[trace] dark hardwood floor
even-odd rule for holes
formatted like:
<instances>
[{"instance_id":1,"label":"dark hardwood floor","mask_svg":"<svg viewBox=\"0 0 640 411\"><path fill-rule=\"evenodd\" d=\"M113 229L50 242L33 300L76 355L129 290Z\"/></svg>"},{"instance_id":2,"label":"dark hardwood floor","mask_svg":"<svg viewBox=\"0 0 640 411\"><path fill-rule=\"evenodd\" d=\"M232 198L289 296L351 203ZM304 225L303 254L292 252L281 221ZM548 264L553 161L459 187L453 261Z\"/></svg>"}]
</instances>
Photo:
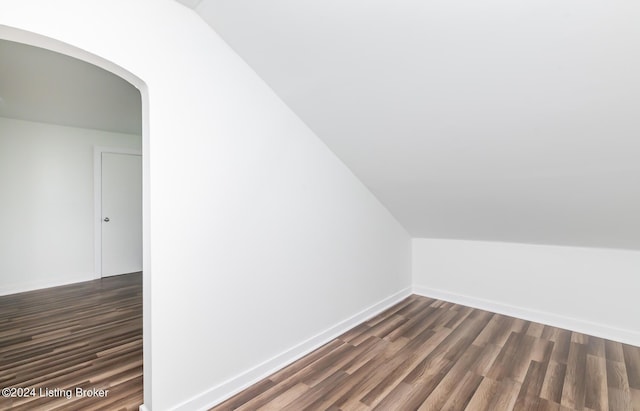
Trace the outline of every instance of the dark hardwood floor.
<instances>
[{"instance_id":1,"label":"dark hardwood floor","mask_svg":"<svg viewBox=\"0 0 640 411\"><path fill-rule=\"evenodd\" d=\"M142 281L140 272L70 285L0 297L0 388L11 388L0 397L0 409L25 410L137 410L142 401ZM108 390L101 399L99 390Z\"/></svg>"},{"instance_id":2,"label":"dark hardwood floor","mask_svg":"<svg viewBox=\"0 0 640 411\"><path fill-rule=\"evenodd\" d=\"M640 348L569 331L419 296L412 296L383 313L346 333L312 353L226 401L211 410L278 410L291 411L314 410L474 410L502 411L507 410L605 410L640 411Z\"/></svg>"}]
</instances>

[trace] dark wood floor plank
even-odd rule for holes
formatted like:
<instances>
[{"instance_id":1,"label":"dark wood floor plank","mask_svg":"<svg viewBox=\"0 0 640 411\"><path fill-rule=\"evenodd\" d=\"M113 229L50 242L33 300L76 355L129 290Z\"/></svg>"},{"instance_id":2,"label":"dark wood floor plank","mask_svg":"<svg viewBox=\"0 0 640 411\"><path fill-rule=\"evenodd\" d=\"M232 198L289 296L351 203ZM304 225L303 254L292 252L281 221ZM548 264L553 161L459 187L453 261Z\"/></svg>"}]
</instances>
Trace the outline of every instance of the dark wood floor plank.
<instances>
[{"instance_id":1,"label":"dark wood floor plank","mask_svg":"<svg viewBox=\"0 0 640 411\"><path fill-rule=\"evenodd\" d=\"M498 382L497 390L491 403L488 408L490 410L511 410L514 408L517 397L521 387L521 383L510 378L506 378Z\"/></svg>"},{"instance_id":2,"label":"dark wood floor plank","mask_svg":"<svg viewBox=\"0 0 640 411\"><path fill-rule=\"evenodd\" d=\"M576 332L572 332L571 335L571 342L577 343L580 344L587 346L589 342L589 338L586 334Z\"/></svg>"},{"instance_id":3,"label":"dark wood floor plank","mask_svg":"<svg viewBox=\"0 0 640 411\"><path fill-rule=\"evenodd\" d=\"M276 385L271 379L265 379L253 385L249 388L240 392L239 394L229 399L226 406L230 409L236 409Z\"/></svg>"},{"instance_id":4,"label":"dark wood floor plank","mask_svg":"<svg viewBox=\"0 0 640 411\"><path fill-rule=\"evenodd\" d=\"M605 340L597 337L589 336L588 341L587 347L588 346L587 354L590 355L601 358L606 359L606 353Z\"/></svg>"},{"instance_id":5,"label":"dark wood floor plank","mask_svg":"<svg viewBox=\"0 0 640 411\"><path fill-rule=\"evenodd\" d=\"M541 391L540 397L551 402L560 403L564 386L566 370L566 364L553 361L550 361L548 365Z\"/></svg>"},{"instance_id":6,"label":"dark wood floor plank","mask_svg":"<svg viewBox=\"0 0 640 411\"><path fill-rule=\"evenodd\" d=\"M619 362L606 360L607 387L611 388L615 388L627 391L629 390L629 386L627 374L626 369L624 362Z\"/></svg>"},{"instance_id":7,"label":"dark wood floor plank","mask_svg":"<svg viewBox=\"0 0 640 411\"><path fill-rule=\"evenodd\" d=\"M308 389L307 385L293 378L289 378L279 383L274 385L267 389L256 391L255 395L245 397L244 392L241 392L225 402L223 407L217 409L226 410L251 411L264 407L270 408L267 405L274 402L278 402L278 397L285 395L296 385L302 385ZM241 398L247 398L245 402L237 403ZM252 390L253 386L247 389Z\"/></svg>"},{"instance_id":8,"label":"dark wood floor plank","mask_svg":"<svg viewBox=\"0 0 640 411\"><path fill-rule=\"evenodd\" d=\"M513 410L524 410L537 409L539 402L540 395L544 381L547 364L535 361L531 361L522 384Z\"/></svg>"},{"instance_id":9,"label":"dark wood floor plank","mask_svg":"<svg viewBox=\"0 0 640 411\"><path fill-rule=\"evenodd\" d=\"M255 410L264 411L279 411L290 404L295 400L299 398L305 394L309 389L309 387L302 383L298 383L275 398L271 401Z\"/></svg>"},{"instance_id":10,"label":"dark wood floor plank","mask_svg":"<svg viewBox=\"0 0 640 411\"><path fill-rule=\"evenodd\" d=\"M480 353L481 348L473 345L469 345L461 357L454 364L435 388L422 403L418 409L424 411L442 409L462 380L466 375L469 368L477 359Z\"/></svg>"},{"instance_id":11,"label":"dark wood floor plank","mask_svg":"<svg viewBox=\"0 0 640 411\"><path fill-rule=\"evenodd\" d=\"M412 296L351 330L295 363L212 409L216 411L242 410L337 411L405 410L490 411L593 411L600 410L629 411L640 410L640 389L636 388L640 358L640 348L609 341L595 337L458 305L453 303ZM124 351L133 347L119 348Z\"/></svg>"},{"instance_id":12,"label":"dark wood floor plank","mask_svg":"<svg viewBox=\"0 0 640 411\"><path fill-rule=\"evenodd\" d=\"M411 295L399 303L377 315L364 323L369 324L374 324L384 318L392 314L401 315L407 317L412 317L414 312L421 312L434 301L430 299L422 299L415 295Z\"/></svg>"},{"instance_id":13,"label":"dark wood floor plank","mask_svg":"<svg viewBox=\"0 0 640 411\"><path fill-rule=\"evenodd\" d=\"M545 326L541 324L533 322L530 322L528 327L526 331L526 334L531 336L534 337L538 338L542 337L542 334L544 330Z\"/></svg>"},{"instance_id":14,"label":"dark wood floor plank","mask_svg":"<svg viewBox=\"0 0 640 411\"><path fill-rule=\"evenodd\" d=\"M608 387L608 403L611 410L633 410L631 403L632 399L629 391L625 391L620 389ZM638 409L638 407L635 408Z\"/></svg>"},{"instance_id":15,"label":"dark wood floor plank","mask_svg":"<svg viewBox=\"0 0 640 411\"><path fill-rule=\"evenodd\" d=\"M237 403L239 397L244 397L245 392L241 392L224 403L223 410L235 409L245 411L252 411L276 401L278 397L285 394L295 386L301 383L308 387L303 381L313 373L321 371L324 365L331 364L332 359L344 354L345 350L354 348L354 347L336 338L336 345L332 342L322 347L299 361L295 362L285 369L294 370L294 373L287 372L283 374L282 370L274 374L276 380L271 379L275 384L267 389L255 392L253 397L248 398L246 402L230 407L229 402ZM304 365L299 368L298 363ZM322 352L322 356L317 354ZM252 390L253 386L247 390Z\"/></svg>"},{"instance_id":16,"label":"dark wood floor plank","mask_svg":"<svg viewBox=\"0 0 640 411\"><path fill-rule=\"evenodd\" d=\"M510 318L496 314L494 314L487 325L478 336L474 342L475 345L483 346L489 343L502 347L505 343L511 333L509 319Z\"/></svg>"},{"instance_id":17,"label":"dark wood floor plank","mask_svg":"<svg viewBox=\"0 0 640 411\"><path fill-rule=\"evenodd\" d=\"M341 336L337 338L343 342L350 343L356 338L370 330L371 326L365 323L362 323L341 335Z\"/></svg>"},{"instance_id":18,"label":"dark wood floor plank","mask_svg":"<svg viewBox=\"0 0 640 411\"><path fill-rule=\"evenodd\" d=\"M605 355L607 360L611 361L620 362L624 362L623 348L621 343L608 340L605 340Z\"/></svg>"},{"instance_id":19,"label":"dark wood floor plank","mask_svg":"<svg viewBox=\"0 0 640 411\"><path fill-rule=\"evenodd\" d=\"M604 346L603 344L602 356L587 354L585 392L585 407L597 411L605 411L609 409L606 370L606 360L604 357Z\"/></svg>"},{"instance_id":20,"label":"dark wood floor plank","mask_svg":"<svg viewBox=\"0 0 640 411\"><path fill-rule=\"evenodd\" d=\"M458 385L451 394L449 398L442 407L442 411L456 411L465 409L478 388L483 379L483 377L472 372L467 372Z\"/></svg>"},{"instance_id":21,"label":"dark wood floor plank","mask_svg":"<svg viewBox=\"0 0 640 411\"><path fill-rule=\"evenodd\" d=\"M551 339L554 343L554 348L551 359L554 361L561 363L566 364L569 357L569 352L571 341L571 332L567 330L556 329L556 333Z\"/></svg>"},{"instance_id":22,"label":"dark wood floor plank","mask_svg":"<svg viewBox=\"0 0 640 411\"><path fill-rule=\"evenodd\" d=\"M425 332L421 335L430 336L419 344L412 343L420 340L412 340L401 352L385 364L387 371L383 373L384 377L377 385L359 400L363 403L373 407L383 400L386 395L390 392L420 363L449 335L451 331L445 328L441 328L436 332Z\"/></svg>"},{"instance_id":23,"label":"dark wood floor plank","mask_svg":"<svg viewBox=\"0 0 640 411\"><path fill-rule=\"evenodd\" d=\"M320 359L340 346L345 343L340 337L332 341L299 360L282 369L274 374L269 379L274 382L278 383L287 379L312 363Z\"/></svg>"},{"instance_id":24,"label":"dark wood floor plank","mask_svg":"<svg viewBox=\"0 0 640 411\"><path fill-rule=\"evenodd\" d=\"M563 406L574 409L581 409L584 407L585 393L585 382L587 347L581 343L572 341L570 344L569 356L567 362L567 367L561 402Z\"/></svg>"},{"instance_id":25,"label":"dark wood floor plank","mask_svg":"<svg viewBox=\"0 0 640 411\"><path fill-rule=\"evenodd\" d=\"M408 297L399 303L385 310L379 314L368 320L363 323L369 327L372 327L394 315L406 316L405 314L415 310L420 311L431 303L414 297L417 297L413 295Z\"/></svg>"},{"instance_id":26,"label":"dark wood floor plank","mask_svg":"<svg viewBox=\"0 0 640 411\"><path fill-rule=\"evenodd\" d=\"M140 272L81 283L0 297L0 381L3 387L30 387L36 390L36 396L19 398L0 398L0 409L30 410L109 409L137 410L142 401L142 277ZM109 390L104 398L76 396L76 388ZM47 388L59 392L54 395L45 395ZM72 390L67 399L66 390Z\"/></svg>"},{"instance_id":27,"label":"dark wood floor plank","mask_svg":"<svg viewBox=\"0 0 640 411\"><path fill-rule=\"evenodd\" d=\"M342 409L367 409L370 407L359 400L364 396L376 389L376 387L381 386L381 382L397 369L399 365L405 357L401 352L409 346L409 341L405 339L399 339L392 342L387 342L386 347L377 358L373 358L352 375L353 380L350 384L349 390L332 403ZM427 340L435 333L431 332L425 332L420 336L423 336L423 341ZM395 381L400 378L391 378Z\"/></svg>"},{"instance_id":28,"label":"dark wood floor plank","mask_svg":"<svg viewBox=\"0 0 640 411\"><path fill-rule=\"evenodd\" d=\"M350 344L357 345L369 338L369 337L374 336L379 338L383 338L389 334L392 331L396 329L401 325L409 320L405 317L399 315L393 314L392 315L383 320L379 321L376 325L372 326L367 330L361 334L349 341Z\"/></svg>"},{"instance_id":29,"label":"dark wood floor plank","mask_svg":"<svg viewBox=\"0 0 640 411\"><path fill-rule=\"evenodd\" d=\"M444 326L451 329L456 329L460 323L461 323L469 316L474 312L473 308L456 305L455 304L454 309L457 314L444 325Z\"/></svg>"},{"instance_id":30,"label":"dark wood floor plank","mask_svg":"<svg viewBox=\"0 0 640 411\"><path fill-rule=\"evenodd\" d=\"M491 410L490 406L499 388L499 382L485 377L480 384L464 410L473 411L478 411Z\"/></svg>"},{"instance_id":31,"label":"dark wood floor plank","mask_svg":"<svg viewBox=\"0 0 640 411\"><path fill-rule=\"evenodd\" d=\"M559 404L555 402L550 401L541 398L538 403L538 411L575 411L575 410L562 406Z\"/></svg>"},{"instance_id":32,"label":"dark wood floor plank","mask_svg":"<svg viewBox=\"0 0 640 411\"><path fill-rule=\"evenodd\" d=\"M405 404L412 391L412 385L402 382L401 382L393 388L389 393L389 394L385 396L381 402L370 409L377 411L382 411L394 409L398 407L398 404ZM407 409L410 409L408 405L402 405L407 407Z\"/></svg>"},{"instance_id":33,"label":"dark wood floor plank","mask_svg":"<svg viewBox=\"0 0 640 411\"><path fill-rule=\"evenodd\" d=\"M372 336L369 340L363 343L359 353L348 362L341 366L342 370L351 375L357 372L361 368L377 357L388 348L391 343L383 339Z\"/></svg>"},{"instance_id":34,"label":"dark wood floor plank","mask_svg":"<svg viewBox=\"0 0 640 411\"><path fill-rule=\"evenodd\" d=\"M417 321L413 322L413 326L409 327L405 329L404 326L399 327L397 331L402 333L399 334L395 331L389 334L388 338L394 340L397 336L412 339L423 332L426 329L435 331L440 328L444 328L445 318L448 315L449 311L444 309L440 309L436 307L428 306L423 313L416 313L416 317L414 317ZM404 324L411 324L412 320L411 319Z\"/></svg>"},{"instance_id":35,"label":"dark wood floor plank","mask_svg":"<svg viewBox=\"0 0 640 411\"><path fill-rule=\"evenodd\" d=\"M519 381L523 381L531 359L531 353L533 349L535 338L525 334L512 332L490 372L487 377L500 381L506 378L510 378Z\"/></svg>"},{"instance_id":36,"label":"dark wood floor plank","mask_svg":"<svg viewBox=\"0 0 640 411\"><path fill-rule=\"evenodd\" d=\"M484 377L489 372L500 353L503 347L493 344L486 344L483 348L474 364L470 366L470 371L476 374Z\"/></svg>"},{"instance_id":37,"label":"dark wood floor plank","mask_svg":"<svg viewBox=\"0 0 640 411\"><path fill-rule=\"evenodd\" d=\"M640 390L640 351L635 347L625 344L622 345L623 351L625 364L627 372L629 385L631 389Z\"/></svg>"},{"instance_id":38,"label":"dark wood floor plank","mask_svg":"<svg viewBox=\"0 0 640 411\"><path fill-rule=\"evenodd\" d=\"M334 374L343 366L351 361L357 355L368 347L358 346L355 347L349 344L344 344L326 357L310 365L306 370L306 374L301 381L307 385L312 387L319 383L323 382L327 377Z\"/></svg>"},{"instance_id":39,"label":"dark wood floor plank","mask_svg":"<svg viewBox=\"0 0 640 411\"><path fill-rule=\"evenodd\" d=\"M344 369L342 371L349 373L349 378L342 384L329 392L325 392L324 395L310 406L311 409L325 409L333 407L340 409L351 398L358 398L357 394L365 385L369 381L371 377L376 375L377 367L376 361L369 360L351 374ZM383 340L379 340L379 347L389 347L390 343Z\"/></svg>"},{"instance_id":40,"label":"dark wood floor plank","mask_svg":"<svg viewBox=\"0 0 640 411\"><path fill-rule=\"evenodd\" d=\"M339 370L324 379L315 386L306 391L305 393L291 402L286 406L282 408L282 411L297 411L307 409L319 409L315 404L326 396L332 396L333 391L340 388L348 377L348 374L341 370Z\"/></svg>"},{"instance_id":41,"label":"dark wood floor plank","mask_svg":"<svg viewBox=\"0 0 640 411\"><path fill-rule=\"evenodd\" d=\"M640 411L640 390L632 389L631 390L631 402L633 411Z\"/></svg>"},{"instance_id":42,"label":"dark wood floor plank","mask_svg":"<svg viewBox=\"0 0 640 411\"><path fill-rule=\"evenodd\" d=\"M387 335L385 339L393 341L400 337L411 338L430 326L426 321L430 318L434 317L433 313L438 309L436 308L427 306L420 312L415 313L415 315L411 317L407 317L408 321L398 327Z\"/></svg>"}]
</instances>

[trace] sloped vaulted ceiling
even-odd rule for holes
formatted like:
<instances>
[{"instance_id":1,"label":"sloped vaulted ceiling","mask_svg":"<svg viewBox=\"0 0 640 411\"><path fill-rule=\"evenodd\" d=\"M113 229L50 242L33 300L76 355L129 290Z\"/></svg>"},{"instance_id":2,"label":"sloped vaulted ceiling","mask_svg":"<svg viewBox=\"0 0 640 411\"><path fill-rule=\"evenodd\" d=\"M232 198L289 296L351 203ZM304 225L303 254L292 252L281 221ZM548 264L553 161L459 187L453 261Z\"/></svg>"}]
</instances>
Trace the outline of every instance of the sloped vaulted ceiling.
<instances>
[{"instance_id":1,"label":"sloped vaulted ceiling","mask_svg":"<svg viewBox=\"0 0 640 411\"><path fill-rule=\"evenodd\" d=\"M482 0L376 1L184 0L216 30L351 169L371 189L413 236L640 249L640 23L640 3L626 0Z\"/></svg>"}]
</instances>

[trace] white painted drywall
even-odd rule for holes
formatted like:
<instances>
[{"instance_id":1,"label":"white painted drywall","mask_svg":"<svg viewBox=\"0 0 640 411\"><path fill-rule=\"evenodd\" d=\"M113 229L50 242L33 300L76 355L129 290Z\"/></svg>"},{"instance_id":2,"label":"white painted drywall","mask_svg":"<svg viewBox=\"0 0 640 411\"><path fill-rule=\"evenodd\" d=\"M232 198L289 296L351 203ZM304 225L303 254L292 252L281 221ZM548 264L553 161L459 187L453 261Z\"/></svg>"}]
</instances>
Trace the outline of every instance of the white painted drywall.
<instances>
[{"instance_id":1,"label":"white painted drywall","mask_svg":"<svg viewBox=\"0 0 640 411\"><path fill-rule=\"evenodd\" d=\"M140 136L85 129L10 119L0 117L0 295L81 281L94 279L94 145L139 149L141 144Z\"/></svg>"},{"instance_id":2,"label":"white painted drywall","mask_svg":"<svg viewBox=\"0 0 640 411\"><path fill-rule=\"evenodd\" d=\"M638 284L640 280L640 251L552 246L491 242L430 239L413 239L413 272L414 290L418 293L558 326L629 343L640 345L640 306L638 302Z\"/></svg>"},{"instance_id":3,"label":"white painted drywall","mask_svg":"<svg viewBox=\"0 0 640 411\"><path fill-rule=\"evenodd\" d=\"M268 87L194 12L171 0L103 0L88 2L81 0L0 0L0 24L44 35L92 53L117 65L143 89L143 138L145 209L144 315L145 383L145 407L163 411L183 403L185 409L210 398L218 385L233 389L235 381L256 365L283 353L411 285L410 236L350 171ZM0 34L41 43L31 36L6 30ZM54 46L79 56L84 53L53 42Z\"/></svg>"}]
</instances>

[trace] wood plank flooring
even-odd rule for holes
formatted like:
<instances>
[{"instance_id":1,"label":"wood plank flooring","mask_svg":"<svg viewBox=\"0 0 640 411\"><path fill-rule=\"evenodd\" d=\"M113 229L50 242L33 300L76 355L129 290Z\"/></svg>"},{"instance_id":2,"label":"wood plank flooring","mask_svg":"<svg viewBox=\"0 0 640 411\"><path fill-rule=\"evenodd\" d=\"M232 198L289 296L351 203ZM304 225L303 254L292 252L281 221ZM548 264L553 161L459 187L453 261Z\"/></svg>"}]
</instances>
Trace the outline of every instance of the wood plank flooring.
<instances>
[{"instance_id":1,"label":"wood plank flooring","mask_svg":"<svg viewBox=\"0 0 640 411\"><path fill-rule=\"evenodd\" d=\"M518 410L543 411L596 410L640 411L640 348L548 326L414 295L343 335L310 354L217 406L211 411L234 410L281 410L292 411L315 410L399 410L403 411L456 410Z\"/></svg>"},{"instance_id":2,"label":"wood plank flooring","mask_svg":"<svg viewBox=\"0 0 640 411\"><path fill-rule=\"evenodd\" d=\"M14 394L26 394L17 391L26 388L28 396L7 397L0 395L0 410L137 410L142 401L142 281L140 272L70 285L0 297L0 388L15 387ZM77 388L84 390L109 390L105 397L88 397L90 391L82 391L84 397L78 396Z\"/></svg>"}]
</instances>

